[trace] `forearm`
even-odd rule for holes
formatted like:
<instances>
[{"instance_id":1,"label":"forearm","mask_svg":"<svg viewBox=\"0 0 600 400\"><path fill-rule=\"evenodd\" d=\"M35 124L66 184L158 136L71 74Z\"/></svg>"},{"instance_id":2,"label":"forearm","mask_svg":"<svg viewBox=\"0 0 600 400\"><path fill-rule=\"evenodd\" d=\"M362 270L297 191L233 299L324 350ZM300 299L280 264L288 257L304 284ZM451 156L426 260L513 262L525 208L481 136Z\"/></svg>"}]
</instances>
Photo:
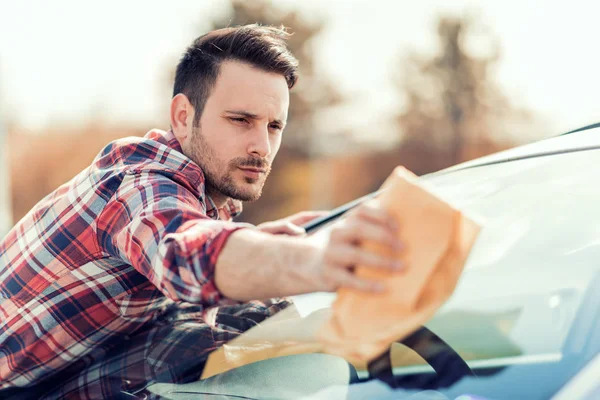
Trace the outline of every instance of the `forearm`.
<instances>
[{"instance_id":1,"label":"forearm","mask_svg":"<svg viewBox=\"0 0 600 400\"><path fill-rule=\"evenodd\" d=\"M224 296L241 301L287 296L317 291L325 289L318 276L318 263L320 259L322 250L312 241L302 238L283 235L273 235L250 229L243 229L235 232L229 237L217 260L215 274L215 281L219 290Z\"/></svg>"}]
</instances>

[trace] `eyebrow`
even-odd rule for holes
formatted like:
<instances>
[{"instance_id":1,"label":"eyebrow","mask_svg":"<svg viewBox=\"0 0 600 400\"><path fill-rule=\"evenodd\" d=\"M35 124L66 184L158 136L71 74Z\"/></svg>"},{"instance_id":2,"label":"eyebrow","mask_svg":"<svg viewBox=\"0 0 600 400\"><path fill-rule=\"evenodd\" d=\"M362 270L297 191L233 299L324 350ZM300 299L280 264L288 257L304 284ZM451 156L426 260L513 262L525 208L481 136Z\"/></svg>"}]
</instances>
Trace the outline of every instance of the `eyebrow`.
<instances>
[{"instance_id":1,"label":"eyebrow","mask_svg":"<svg viewBox=\"0 0 600 400\"><path fill-rule=\"evenodd\" d=\"M256 114L241 110L225 110L226 113L238 115L243 117L256 120L260 117ZM276 119L271 122L276 123L277 123L281 126L285 126L285 122L282 121L278 119Z\"/></svg>"}]
</instances>

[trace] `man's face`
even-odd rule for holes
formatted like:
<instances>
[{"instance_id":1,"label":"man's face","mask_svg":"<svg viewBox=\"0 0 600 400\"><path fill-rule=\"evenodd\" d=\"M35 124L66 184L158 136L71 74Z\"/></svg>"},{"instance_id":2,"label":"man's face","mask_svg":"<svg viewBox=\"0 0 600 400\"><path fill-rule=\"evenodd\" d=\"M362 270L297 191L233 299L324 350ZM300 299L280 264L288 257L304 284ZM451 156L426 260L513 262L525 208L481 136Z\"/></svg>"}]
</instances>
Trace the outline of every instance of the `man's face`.
<instances>
[{"instance_id":1,"label":"man's face","mask_svg":"<svg viewBox=\"0 0 600 400\"><path fill-rule=\"evenodd\" d=\"M184 148L188 156L201 167L205 175L207 190L210 195L220 195L244 201L253 201L260 197L263 186L270 171L272 162L280 147L282 131L286 122L289 103L289 92L285 78L281 75L267 72L239 62L228 61L221 64L219 76L202 112L199 126L195 126Z\"/></svg>"}]
</instances>

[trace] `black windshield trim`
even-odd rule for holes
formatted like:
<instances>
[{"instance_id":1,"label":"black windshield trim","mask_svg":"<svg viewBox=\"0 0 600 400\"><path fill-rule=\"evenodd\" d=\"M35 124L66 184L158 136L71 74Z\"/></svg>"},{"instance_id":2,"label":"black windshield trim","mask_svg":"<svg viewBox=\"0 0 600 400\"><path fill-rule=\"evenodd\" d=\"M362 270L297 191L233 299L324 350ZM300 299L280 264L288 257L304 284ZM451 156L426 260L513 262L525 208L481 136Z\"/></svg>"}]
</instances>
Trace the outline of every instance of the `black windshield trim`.
<instances>
[{"instance_id":1,"label":"black windshield trim","mask_svg":"<svg viewBox=\"0 0 600 400\"><path fill-rule=\"evenodd\" d=\"M434 176L439 174L443 174L483 166L499 164L533 158L566 153L596 149L600 148L600 143L599 145L579 147L581 148L556 150L544 152L538 152L525 155L503 158L486 162L475 163L462 167L459 165L452 166L446 169L435 172L423 176ZM560 137L565 136L584 131L600 128L600 122L585 126L551 137L536 141L530 144L538 143Z\"/></svg>"},{"instance_id":2,"label":"black windshield trim","mask_svg":"<svg viewBox=\"0 0 600 400\"><path fill-rule=\"evenodd\" d=\"M569 135L574 133L592 129L600 127L600 122L592 124L576 129L572 130L568 132L562 134L557 136L562 136Z\"/></svg>"}]
</instances>

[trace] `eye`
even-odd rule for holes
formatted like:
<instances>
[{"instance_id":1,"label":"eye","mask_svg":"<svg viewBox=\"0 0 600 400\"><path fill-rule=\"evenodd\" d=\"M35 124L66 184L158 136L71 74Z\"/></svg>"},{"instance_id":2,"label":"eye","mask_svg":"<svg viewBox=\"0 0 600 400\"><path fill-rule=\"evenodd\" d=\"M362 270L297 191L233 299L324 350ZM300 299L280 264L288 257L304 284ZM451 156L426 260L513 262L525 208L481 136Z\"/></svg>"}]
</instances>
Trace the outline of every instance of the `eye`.
<instances>
[{"instance_id":1,"label":"eye","mask_svg":"<svg viewBox=\"0 0 600 400\"><path fill-rule=\"evenodd\" d=\"M278 124L271 124L270 127L270 129L277 131L281 131L282 129L282 127Z\"/></svg>"},{"instance_id":2,"label":"eye","mask_svg":"<svg viewBox=\"0 0 600 400\"><path fill-rule=\"evenodd\" d=\"M230 121L240 124L248 124L248 120L246 118L240 117L229 117Z\"/></svg>"}]
</instances>

